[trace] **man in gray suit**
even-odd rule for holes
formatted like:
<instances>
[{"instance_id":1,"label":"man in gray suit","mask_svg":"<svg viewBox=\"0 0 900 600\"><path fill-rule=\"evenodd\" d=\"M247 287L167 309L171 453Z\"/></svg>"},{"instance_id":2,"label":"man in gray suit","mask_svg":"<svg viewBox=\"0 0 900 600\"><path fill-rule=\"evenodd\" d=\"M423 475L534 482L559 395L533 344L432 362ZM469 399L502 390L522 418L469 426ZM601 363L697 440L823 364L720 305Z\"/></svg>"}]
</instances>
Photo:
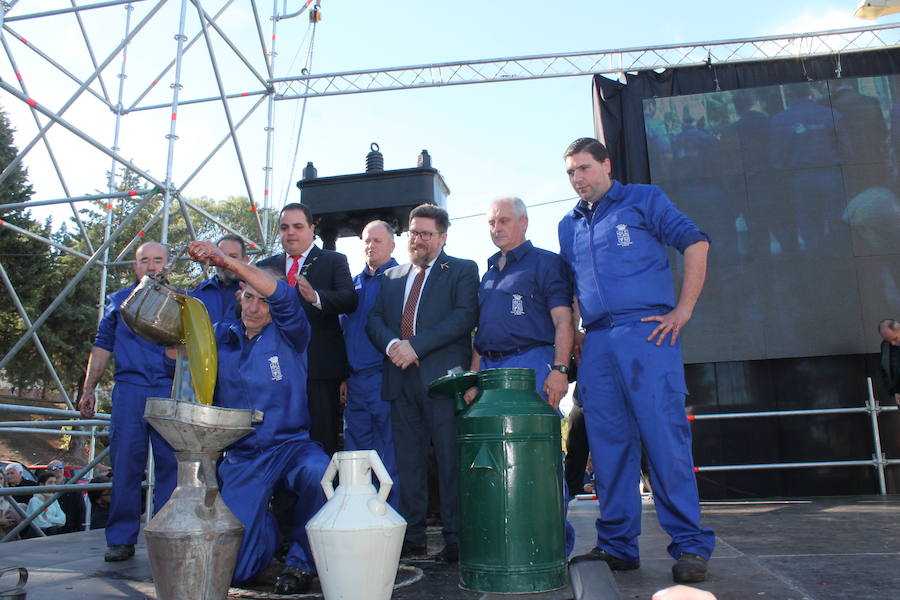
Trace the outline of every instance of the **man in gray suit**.
<instances>
[{"instance_id":1,"label":"man in gray suit","mask_svg":"<svg viewBox=\"0 0 900 600\"><path fill-rule=\"evenodd\" d=\"M422 555L426 552L427 462L430 444L434 449L437 466L445 546L435 558L440 562L453 563L458 562L458 481L455 410L452 397L428 395L428 384L455 367L468 367L471 354L471 333L477 322L478 271L475 262L448 256L443 252L449 221L446 210L424 203L410 213L408 250L411 262L385 271L380 292L368 320L366 330L374 345L386 353L382 394L391 403L391 416L399 477L400 513L408 522L402 553L404 557Z\"/></svg>"}]
</instances>

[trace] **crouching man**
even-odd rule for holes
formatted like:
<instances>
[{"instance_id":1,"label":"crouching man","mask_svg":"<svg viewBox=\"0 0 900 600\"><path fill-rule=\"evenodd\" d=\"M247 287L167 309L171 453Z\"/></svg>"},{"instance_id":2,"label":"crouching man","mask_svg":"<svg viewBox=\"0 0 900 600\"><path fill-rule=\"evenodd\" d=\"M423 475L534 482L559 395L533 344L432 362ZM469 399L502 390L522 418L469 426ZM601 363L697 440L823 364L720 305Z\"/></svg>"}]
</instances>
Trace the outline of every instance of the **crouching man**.
<instances>
[{"instance_id":1,"label":"crouching man","mask_svg":"<svg viewBox=\"0 0 900 600\"><path fill-rule=\"evenodd\" d=\"M241 320L234 323L219 323L214 327L218 354L218 375L214 405L229 408L258 410L264 413L263 422L254 424L255 431L228 447L218 469L222 499L245 527L233 578L236 585L249 581L268 567L279 544L277 525L268 508L273 489L279 483L297 495L290 549L285 560L286 566L276 581L275 592L282 594L305 593L310 586L315 568L304 526L326 501L319 483L330 461L319 444L310 440L306 385L307 346L310 327L296 292L286 283L259 269L227 255L211 242L193 242L188 249L191 259L233 271L242 282L240 296Z\"/></svg>"}]
</instances>

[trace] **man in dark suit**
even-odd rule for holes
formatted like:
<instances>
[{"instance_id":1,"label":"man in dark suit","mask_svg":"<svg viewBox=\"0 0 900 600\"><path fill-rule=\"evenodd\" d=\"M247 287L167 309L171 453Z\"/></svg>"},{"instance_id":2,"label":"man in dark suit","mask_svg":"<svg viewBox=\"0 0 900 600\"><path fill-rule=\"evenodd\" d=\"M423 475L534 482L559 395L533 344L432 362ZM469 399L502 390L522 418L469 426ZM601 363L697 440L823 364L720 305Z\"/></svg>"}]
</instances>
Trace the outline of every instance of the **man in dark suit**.
<instances>
[{"instance_id":1,"label":"man in dark suit","mask_svg":"<svg viewBox=\"0 0 900 600\"><path fill-rule=\"evenodd\" d=\"M386 354L383 373L383 397L391 403L391 417L400 483L400 513L408 522L402 553L406 557L421 555L426 552L427 464L429 445L433 446L437 464L443 532L445 546L436 557L438 561L452 563L458 561L458 486L456 432L454 401L451 397L428 395L428 384L455 367L468 367L471 354L471 333L477 322L478 271L475 262L448 256L443 252L449 221L446 210L426 203L410 212L408 249L411 262L385 271L380 292L369 318L366 330L374 345Z\"/></svg>"},{"instance_id":2,"label":"man in dark suit","mask_svg":"<svg viewBox=\"0 0 900 600\"><path fill-rule=\"evenodd\" d=\"M257 266L270 268L286 275L287 282L298 291L302 306L311 326L311 336L308 348L308 372L307 391L311 422L310 439L321 443L329 457L337 451L341 424L339 405L340 382L347 378L349 371L345 345L338 318L340 314L353 312L357 306L357 298L346 257L342 254L314 246L315 230L310 209L301 203L291 203L284 206L280 214L279 232L284 252L260 261Z\"/></svg>"}]
</instances>

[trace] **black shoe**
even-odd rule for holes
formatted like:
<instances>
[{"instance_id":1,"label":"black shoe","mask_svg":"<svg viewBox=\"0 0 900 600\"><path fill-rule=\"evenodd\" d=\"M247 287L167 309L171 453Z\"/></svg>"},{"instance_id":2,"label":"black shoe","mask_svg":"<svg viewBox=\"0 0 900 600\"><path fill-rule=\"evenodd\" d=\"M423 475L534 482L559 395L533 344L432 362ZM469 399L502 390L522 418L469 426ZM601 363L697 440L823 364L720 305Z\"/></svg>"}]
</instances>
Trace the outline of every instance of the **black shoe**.
<instances>
[{"instance_id":1,"label":"black shoe","mask_svg":"<svg viewBox=\"0 0 900 600\"><path fill-rule=\"evenodd\" d=\"M107 562L116 562L128 560L133 557L135 553L135 549L134 545L114 545L107 548L103 559Z\"/></svg>"},{"instance_id":2,"label":"black shoe","mask_svg":"<svg viewBox=\"0 0 900 600\"><path fill-rule=\"evenodd\" d=\"M682 552L676 564L672 566L673 579L675 583L698 583L707 580L708 565L708 561L700 555L688 552Z\"/></svg>"},{"instance_id":3,"label":"black shoe","mask_svg":"<svg viewBox=\"0 0 900 600\"><path fill-rule=\"evenodd\" d=\"M281 594L302 594L308 591L315 576L303 570L298 567L287 565L276 580L274 588L274 593Z\"/></svg>"},{"instance_id":4,"label":"black shoe","mask_svg":"<svg viewBox=\"0 0 900 600\"><path fill-rule=\"evenodd\" d=\"M456 564L459 560L459 547L457 543L447 543L441 551L433 557L433 560L438 563L445 564Z\"/></svg>"},{"instance_id":5,"label":"black shoe","mask_svg":"<svg viewBox=\"0 0 900 600\"><path fill-rule=\"evenodd\" d=\"M575 564L585 561L593 561L598 560L606 562L612 571L634 570L640 568L640 562L627 560L617 557L598 547L594 547L592 550L585 554L573 557L568 564Z\"/></svg>"},{"instance_id":6,"label":"black shoe","mask_svg":"<svg viewBox=\"0 0 900 600\"><path fill-rule=\"evenodd\" d=\"M408 558L406 559L415 558L425 558L427 551L426 544L417 544L404 540L402 545L401 554L401 559Z\"/></svg>"}]
</instances>

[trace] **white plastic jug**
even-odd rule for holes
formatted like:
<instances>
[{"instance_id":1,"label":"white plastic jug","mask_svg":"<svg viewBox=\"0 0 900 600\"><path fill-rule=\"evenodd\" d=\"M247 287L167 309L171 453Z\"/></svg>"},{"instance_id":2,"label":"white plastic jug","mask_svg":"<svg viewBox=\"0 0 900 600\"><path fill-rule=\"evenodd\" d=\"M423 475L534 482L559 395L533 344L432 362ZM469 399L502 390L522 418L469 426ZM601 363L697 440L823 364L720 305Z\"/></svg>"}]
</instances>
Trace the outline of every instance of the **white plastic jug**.
<instances>
[{"instance_id":1,"label":"white plastic jug","mask_svg":"<svg viewBox=\"0 0 900 600\"><path fill-rule=\"evenodd\" d=\"M324 597L328 600L390 600L396 575L407 522L386 502L393 482L375 450L336 452L321 482L328 502L309 520L306 527ZM377 492L372 484L371 475L373 471L381 484ZM338 489L334 490L333 481L336 474L340 476Z\"/></svg>"}]
</instances>

